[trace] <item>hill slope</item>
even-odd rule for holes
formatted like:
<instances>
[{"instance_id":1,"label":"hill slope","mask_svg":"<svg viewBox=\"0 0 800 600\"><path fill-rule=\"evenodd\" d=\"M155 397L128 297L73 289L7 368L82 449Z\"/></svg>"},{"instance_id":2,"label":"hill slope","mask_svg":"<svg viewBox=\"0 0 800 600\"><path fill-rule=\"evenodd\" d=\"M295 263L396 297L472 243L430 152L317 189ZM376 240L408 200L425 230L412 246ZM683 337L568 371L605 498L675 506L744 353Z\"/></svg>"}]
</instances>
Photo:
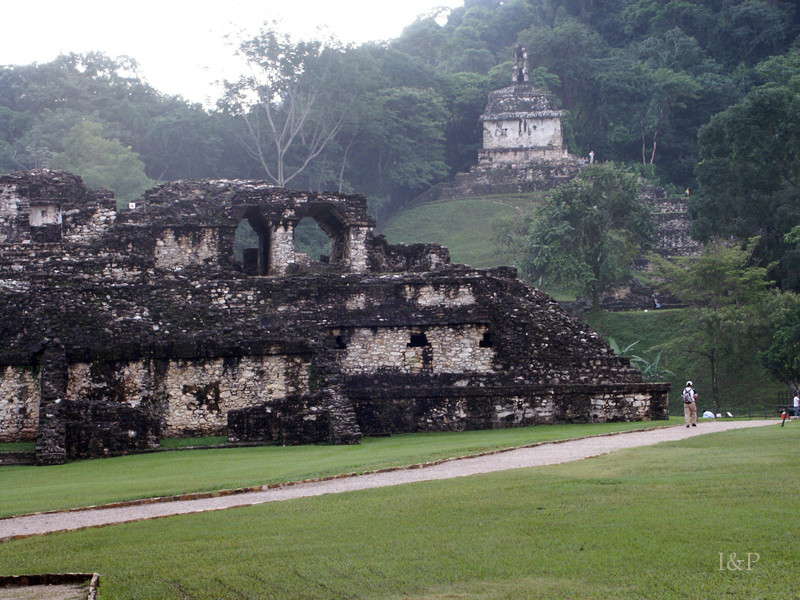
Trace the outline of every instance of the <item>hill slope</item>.
<instances>
[{"instance_id":1,"label":"hill slope","mask_svg":"<svg viewBox=\"0 0 800 600\"><path fill-rule=\"evenodd\" d=\"M392 217L381 228L381 233L385 234L390 243L439 243L449 248L453 262L467 264L478 269L510 264L512 260L508 252L498 241L498 229L505 223L510 223L520 218L542 199L541 193L531 193L455 198L416 205Z\"/></svg>"}]
</instances>

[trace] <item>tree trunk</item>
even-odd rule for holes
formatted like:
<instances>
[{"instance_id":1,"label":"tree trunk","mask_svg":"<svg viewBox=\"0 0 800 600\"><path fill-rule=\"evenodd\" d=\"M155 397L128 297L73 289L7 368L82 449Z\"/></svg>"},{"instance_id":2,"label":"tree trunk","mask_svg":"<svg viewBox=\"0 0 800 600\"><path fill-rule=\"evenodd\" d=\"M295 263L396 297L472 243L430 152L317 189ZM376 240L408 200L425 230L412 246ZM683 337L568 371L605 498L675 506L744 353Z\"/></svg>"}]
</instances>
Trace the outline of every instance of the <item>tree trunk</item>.
<instances>
[{"instance_id":1,"label":"tree trunk","mask_svg":"<svg viewBox=\"0 0 800 600\"><path fill-rule=\"evenodd\" d=\"M714 407L715 415L720 413L718 394L717 365L715 348L714 350L713 348L709 356L711 376L712 392L712 399Z\"/></svg>"}]
</instances>

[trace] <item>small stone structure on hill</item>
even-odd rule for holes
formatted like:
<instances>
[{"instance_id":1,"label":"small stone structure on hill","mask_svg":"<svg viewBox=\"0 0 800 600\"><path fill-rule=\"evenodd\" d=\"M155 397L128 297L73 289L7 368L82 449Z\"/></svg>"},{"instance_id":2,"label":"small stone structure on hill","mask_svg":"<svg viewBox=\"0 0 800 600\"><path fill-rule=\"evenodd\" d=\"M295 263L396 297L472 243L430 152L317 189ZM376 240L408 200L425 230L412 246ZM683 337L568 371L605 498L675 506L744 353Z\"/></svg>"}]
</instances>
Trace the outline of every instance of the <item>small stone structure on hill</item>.
<instances>
[{"instance_id":1,"label":"small stone structure on hill","mask_svg":"<svg viewBox=\"0 0 800 600\"><path fill-rule=\"evenodd\" d=\"M466 173L458 173L452 182L440 183L417 198L415 204L454 198L533 192L552 189L575 178L588 161L569 154L564 140L562 121L564 115L550 94L531 85L526 46L515 45L512 72L512 85L490 93L486 108L481 118L483 125L483 147L478 153L478 162ZM691 256L699 253L700 244L690 238L691 223L685 198L671 196L665 189L644 185L642 195L652 208L657 230L653 251L663 256ZM633 281L601 299L601 308L613 310L626 310L652 307L652 290L642 284ZM580 312L589 306L588 301L564 303L571 311ZM650 268L647 261L641 258L636 266L640 269ZM678 300L664 296L665 307Z\"/></svg>"},{"instance_id":2,"label":"small stone structure on hill","mask_svg":"<svg viewBox=\"0 0 800 600\"><path fill-rule=\"evenodd\" d=\"M63 172L44 170L0 176L0 441L35 440L39 464L59 463L71 458L117 454L153 447L165 436L228 435L232 441L357 443L364 434L494 428L536 424L667 418L668 384L649 383L585 324L568 316L553 299L519 281L513 268L478 270L450 264L447 249L434 244L390 245L373 231L364 196L289 191L258 181L178 181L149 190L133 210L116 211L111 193L87 189L78 177ZM331 256L324 261L299 261L294 248L294 230L303 218L313 218L331 238ZM245 221L256 231L258 242L239 259L234 252L235 229Z\"/></svg>"},{"instance_id":3,"label":"small stone structure on hill","mask_svg":"<svg viewBox=\"0 0 800 600\"><path fill-rule=\"evenodd\" d=\"M530 84L526 46L518 45L514 47L514 61L512 71L512 85L490 93L486 108L481 117L483 128L483 146L478 155L478 163L467 173L458 173L453 182L439 185L421 197L422 201L468 196L521 193L550 189L570 180L581 171L581 159L569 154L564 140L562 120L564 113L558 108L551 94Z\"/></svg>"}]
</instances>

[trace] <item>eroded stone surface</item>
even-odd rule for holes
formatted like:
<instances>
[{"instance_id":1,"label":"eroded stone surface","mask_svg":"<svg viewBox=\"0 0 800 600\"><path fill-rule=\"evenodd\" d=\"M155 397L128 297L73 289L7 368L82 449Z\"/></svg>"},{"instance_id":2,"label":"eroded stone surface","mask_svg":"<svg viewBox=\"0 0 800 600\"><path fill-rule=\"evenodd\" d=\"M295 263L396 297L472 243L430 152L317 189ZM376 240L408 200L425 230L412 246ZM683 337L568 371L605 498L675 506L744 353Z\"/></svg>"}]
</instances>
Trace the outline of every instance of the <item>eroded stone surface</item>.
<instances>
[{"instance_id":1,"label":"eroded stone surface","mask_svg":"<svg viewBox=\"0 0 800 600\"><path fill-rule=\"evenodd\" d=\"M39 462L60 462L74 456L117 454L156 444L160 436L230 433L231 439L259 439L276 443L357 442L363 433L453 430L547 423L666 418L668 385L644 383L640 373L583 323L568 316L553 299L517 280L514 268L479 270L450 264L447 249L434 244L391 245L373 232L364 197L280 190L258 181L180 181L153 188L132 209L115 214L111 195L86 189L77 177L61 172L39 171L0 177L0 308L4 317L0 334L0 435L9 440L36 437ZM329 262L300 261L294 247L294 227L304 216L315 219L332 240ZM233 253L235 230L245 219L257 233L258 247L247 249L241 262ZM33 204L57 208L61 219L47 211L35 225L28 212Z\"/></svg>"}]
</instances>

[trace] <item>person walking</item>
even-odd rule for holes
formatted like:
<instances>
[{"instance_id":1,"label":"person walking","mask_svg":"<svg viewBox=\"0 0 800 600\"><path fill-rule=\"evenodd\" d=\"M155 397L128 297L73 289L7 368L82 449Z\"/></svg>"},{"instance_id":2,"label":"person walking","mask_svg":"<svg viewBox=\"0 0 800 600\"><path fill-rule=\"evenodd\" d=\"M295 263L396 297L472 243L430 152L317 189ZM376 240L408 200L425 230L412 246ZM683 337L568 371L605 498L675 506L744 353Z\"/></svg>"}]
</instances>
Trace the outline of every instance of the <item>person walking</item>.
<instances>
[{"instance_id":1,"label":"person walking","mask_svg":"<svg viewBox=\"0 0 800 600\"><path fill-rule=\"evenodd\" d=\"M697 407L696 402L698 395L696 391L694 390L692 381L687 381L686 386L682 393L682 397L684 405L684 411L686 427L696 427L697 421Z\"/></svg>"},{"instance_id":2,"label":"person walking","mask_svg":"<svg viewBox=\"0 0 800 600\"><path fill-rule=\"evenodd\" d=\"M793 400L794 416L796 418L800 417L800 390L796 390Z\"/></svg>"}]
</instances>

